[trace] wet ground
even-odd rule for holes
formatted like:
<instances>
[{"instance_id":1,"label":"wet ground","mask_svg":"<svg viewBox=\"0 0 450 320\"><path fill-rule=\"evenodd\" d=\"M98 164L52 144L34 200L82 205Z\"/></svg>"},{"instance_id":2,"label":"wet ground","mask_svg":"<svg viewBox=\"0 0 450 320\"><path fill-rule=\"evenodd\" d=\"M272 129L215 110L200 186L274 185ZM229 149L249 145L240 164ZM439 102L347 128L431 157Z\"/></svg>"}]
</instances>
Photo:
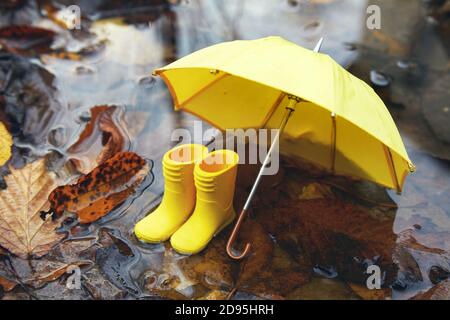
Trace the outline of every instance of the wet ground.
<instances>
[{"instance_id":1,"label":"wet ground","mask_svg":"<svg viewBox=\"0 0 450 320\"><path fill-rule=\"evenodd\" d=\"M107 215L94 223L80 224L73 218L60 218L60 231L68 237L42 257L25 259L0 248L0 296L4 299L215 299L219 298L286 299L449 299L450 253L450 51L450 1L386 1L336 0L318 1L235 0L145 1L59 1L3 1L0 6L0 117L14 137L13 156L8 165L17 168L44 156L50 169L67 183L95 168L103 151L133 151L153 163L153 177L147 176L134 193ZM253 255L243 262L235 262L227 257L224 248L229 229L221 233L201 254L189 257L176 254L168 244L148 245L138 242L131 231L135 223L159 204L163 189L160 157L172 146L171 133L176 128L192 129L195 118L173 111L170 95L161 80L151 76L151 70L208 45L234 39L250 39L277 34L311 49L322 35L326 41L322 49L360 78L372 84L392 113L417 172L408 177L402 195L368 183L352 181L295 165L288 159L283 159L283 168L277 176L265 179L255 203L240 240L253 242ZM80 134L95 117L92 108L99 105L117 106L108 110L110 125L95 125L90 141L77 144ZM235 206L240 207L257 170L256 166L240 166ZM80 30L68 30L58 13L63 5L80 5L83 19ZM382 290L367 290L365 270L373 263L381 267L383 279ZM366 29L366 7L376 3L382 8L382 30ZM74 289L67 285L73 266L81 268L81 286ZM32 25L42 31L7 29L14 25ZM9 169L5 166L0 169L6 176Z\"/></svg>"}]
</instances>

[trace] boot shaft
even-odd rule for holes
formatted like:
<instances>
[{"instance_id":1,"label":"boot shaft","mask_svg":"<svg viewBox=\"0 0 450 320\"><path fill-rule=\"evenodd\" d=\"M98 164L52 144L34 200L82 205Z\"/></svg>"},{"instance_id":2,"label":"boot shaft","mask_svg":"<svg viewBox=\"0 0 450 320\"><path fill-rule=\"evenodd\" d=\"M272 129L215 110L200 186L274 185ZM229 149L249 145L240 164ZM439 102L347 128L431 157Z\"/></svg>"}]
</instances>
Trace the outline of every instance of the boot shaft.
<instances>
[{"instance_id":1,"label":"boot shaft","mask_svg":"<svg viewBox=\"0 0 450 320\"><path fill-rule=\"evenodd\" d=\"M230 150L218 150L208 154L208 156L195 165L194 176L195 184L197 192L197 202L200 201L208 203L213 202L222 209L229 208L232 204L234 194L237 171L237 167L239 160L238 154Z\"/></svg>"},{"instance_id":2,"label":"boot shaft","mask_svg":"<svg viewBox=\"0 0 450 320\"><path fill-rule=\"evenodd\" d=\"M195 165L204 158L208 151L205 146L197 144L187 144L176 147L170 150L164 155L162 163L164 180L165 180L165 191L176 193L188 193L195 192L193 173Z\"/></svg>"}]
</instances>

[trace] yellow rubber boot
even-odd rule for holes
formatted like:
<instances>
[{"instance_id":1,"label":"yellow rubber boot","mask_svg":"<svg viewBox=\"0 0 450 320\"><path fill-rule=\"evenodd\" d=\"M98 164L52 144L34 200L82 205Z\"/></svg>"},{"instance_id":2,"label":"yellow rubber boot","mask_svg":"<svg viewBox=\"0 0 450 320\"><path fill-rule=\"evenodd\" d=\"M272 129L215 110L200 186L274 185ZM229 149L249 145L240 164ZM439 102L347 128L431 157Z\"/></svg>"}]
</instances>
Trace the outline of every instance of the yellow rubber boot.
<instances>
[{"instance_id":1,"label":"yellow rubber boot","mask_svg":"<svg viewBox=\"0 0 450 320\"><path fill-rule=\"evenodd\" d=\"M196 192L193 175L195 164L200 161L207 155L208 151L205 146L197 144L186 144L174 148L170 150L164 155L162 163L165 182L163 200L157 209L152 213L137 223L134 229L135 234L140 240L151 243L158 243L166 240L186 221L193 211L195 206Z\"/></svg>"},{"instance_id":2,"label":"yellow rubber boot","mask_svg":"<svg viewBox=\"0 0 450 320\"><path fill-rule=\"evenodd\" d=\"M184 254L194 254L199 252L206 247L210 240L225 227L233 221L236 215L233 206L233 200L237 170L237 166L239 159L238 153L228 150L219 150L211 153L195 166L194 173L195 185L197 189L196 202L195 210L190 218L172 235L171 240L172 247L178 252Z\"/></svg>"}]
</instances>

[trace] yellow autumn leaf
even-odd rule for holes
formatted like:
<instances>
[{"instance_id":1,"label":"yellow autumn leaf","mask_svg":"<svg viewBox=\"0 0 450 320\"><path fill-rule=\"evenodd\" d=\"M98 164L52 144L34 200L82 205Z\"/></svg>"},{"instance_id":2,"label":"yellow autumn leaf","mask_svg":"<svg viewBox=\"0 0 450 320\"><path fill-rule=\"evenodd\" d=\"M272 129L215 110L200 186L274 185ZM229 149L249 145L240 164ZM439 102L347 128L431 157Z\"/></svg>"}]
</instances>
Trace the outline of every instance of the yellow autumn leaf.
<instances>
[{"instance_id":1,"label":"yellow autumn leaf","mask_svg":"<svg viewBox=\"0 0 450 320\"><path fill-rule=\"evenodd\" d=\"M57 187L56 178L54 173L47 171L43 158L25 166L21 169L10 168L11 173L4 178L7 185L6 189L0 191L0 246L8 250L19 257L26 259L31 256L40 257L44 255L56 244L63 239L65 235L56 233L57 222L49 220L42 220L40 216L40 211L45 211L49 210L48 196L52 190Z\"/></svg>"},{"instance_id":2,"label":"yellow autumn leaf","mask_svg":"<svg viewBox=\"0 0 450 320\"><path fill-rule=\"evenodd\" d=\"M1 166L7 162L11 156L11 147L13 142L10 134L3 123L1 121L0 123L0 166Z\"/></svg>"}]
</instances>

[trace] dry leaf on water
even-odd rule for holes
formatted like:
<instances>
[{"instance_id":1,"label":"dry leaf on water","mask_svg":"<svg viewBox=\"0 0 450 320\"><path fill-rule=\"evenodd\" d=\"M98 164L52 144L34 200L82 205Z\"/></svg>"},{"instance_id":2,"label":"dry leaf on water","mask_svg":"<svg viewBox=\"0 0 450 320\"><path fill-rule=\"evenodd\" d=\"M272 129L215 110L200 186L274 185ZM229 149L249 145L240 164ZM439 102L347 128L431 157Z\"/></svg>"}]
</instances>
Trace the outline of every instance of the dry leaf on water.
<instances>
[{"instance_id":1,"label":"dry leaf on water","mask_svg":"<svg viewBox=\"0 0 450 320\"><path fill-rule=\"evenodd\" d=\"M26 283L36 288L42 286L46 283L54 281L61 277L65 274L70 274L74 268L80 268L86 266L92 266L93 262L89 260L80 260L82 261L73 262L62 265L53 270L49 272L44 274L40 274L34 278L27 280Z\"/></svg>"},{"instance_id":2,"label":"dry leaf on water","mask_svg":"<svg viewBox=\"0 0 450 320\"><path fill-rule=\"evenodd\" d=\"M71 159L79 171L85 174L117 153L123 150L125 146L125 139L126 133L120 125L118 117L120 115L119 108L115 106L102 105L91 108L91 118L78 139L68 150L71 155ZM98 153L99 146L102 150Z\"/></svg>"},{"instance_id":3,"label":"dry leaf on water","mask_svg":"<svg viewBox=\"0 0 450 320\"><path fill-rule=\"evenodd\" d=\"M50 47L56 34L53 31L39 27L29 26L22 26L16 25L14 26L7 26L0 29L0 44L4 46L8 52L19 54L24 54L29 55L31 49L37 53L42 53L51 51Z\"/></svg>"},{"instance_id":4,"label":"dry leaf on water","mask_svg":"<svg viewBox=\"0 0 450 320\"><path fill-rule=\"evenodd\" d=\"M12 137L11 136L5 126L1 121L0 124L0 166L4 165L9 159L11 156Z\"/></svg>"},{"instance_id":5,"label":"dry leaf on water","mask_svg":"<svg viewBox=\"0 0 450 320\"><path fill-rule=\"evenodd\" d=\"M353 283L348 283L349 286L353 291L355 293L360 297L365 300L387 300L391 299L392 295L392 289L388 288L376 289L368 289L367 286L362 285Z\"/></svg>"},{"instance_id":6,"label":"dry leaf on water","mask_svg":"<svg viewBox=\"0 0 450 320\"><path fill-rule=\"evenodd\" d=\"M40 257L44 255L56 244L63 239L65 235L56 233L57 223L53 221L45 221L40 218L40 212L48 209L48 203L47 198L50 192L57 186L54 174L46 170L44 159L41 159L25 166L24 168L18 170L11 167L10 169L11 173L4 178L8 187L6 190L0 191L0 245L14 254L25 259L31 256Z\"/></svg>"},{"instance_id":7,"label":"dry leaf on water","mask_svg":"<svg viewBox=\"0 0 450 320\"><path fill-rule=\"evenodd\" d=\"M340 276L349 281L357 283L365 283L367 278L365 265L368 260L381 267L386 273L386 283L390 285L397 273L397 268L392 259L397 237L392 230L393 222L392 215L388 215L384 211L380 213L374 209L368 209L360 205L338 199L313 199L315 200L298 201L288 200L278 207L269 209L261 210L257 213L259 220L268 231L274 235L280 245L286 249L293 250L298 257L306 257L312 265L327 266L333 266Z\"/></svg>"},{"instance_id":8,"label":"dry leaf on water","mask_svg":"<svg viewBox=\"0 0 450 320\"><path fill-rule=\"evenodd\" d=\"M195 282L199 282L206 287L213 290L226 288L231 289L234 285L232 260L228 257L224 249L226 245L226 239L222 237L215 237L203 252L197 255L185 259L181 259L179 264L184 275L189 279Z\"/></svg>"},{"instance_id":9,"label":"dry leaf on water","mask_svg":"<svg viewBox=\"0 0 450 320\"><path fill-rule=\"evenodd\" d=\"M79 223L90 223L97 220L106 215L112 210L123 202L134 192L136 187L141 183L151 168L144 159L132 152L121 152L112 157L86 175L81 176L75 184L62 186L58 187L50 194L49 199L52 212L60 216L66 211L78 214Z\"/></svg>"},{"instance_id":10,"label":"dry leaf on water","mask_svg":"<svg viewBox=\"0 0 450 320\"><path fill-rule=\"evenodd\" d=\"M17 284L17 282L11 280L1 276L0 274L0 287L3 288L4 291L8 292L15 288Z\"/></svg>"}]
</instances>

